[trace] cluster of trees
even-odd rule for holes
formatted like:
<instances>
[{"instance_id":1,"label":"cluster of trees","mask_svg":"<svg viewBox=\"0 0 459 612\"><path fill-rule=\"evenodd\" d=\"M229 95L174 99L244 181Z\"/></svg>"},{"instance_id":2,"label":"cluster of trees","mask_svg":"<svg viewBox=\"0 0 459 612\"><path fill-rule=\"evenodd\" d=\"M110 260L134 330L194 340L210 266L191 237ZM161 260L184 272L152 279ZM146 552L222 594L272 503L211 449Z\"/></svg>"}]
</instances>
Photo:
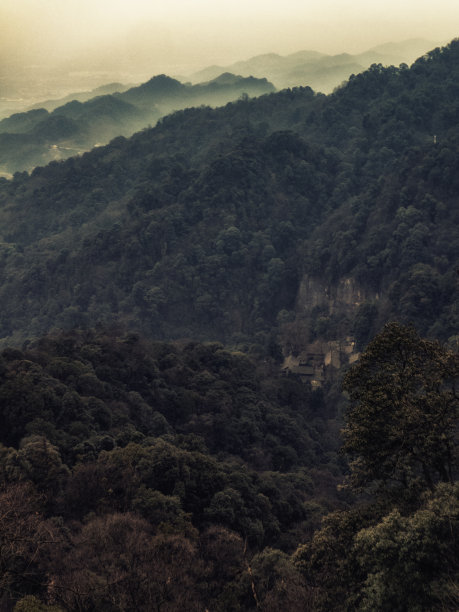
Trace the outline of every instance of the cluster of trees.
<instances>
[{"instance_id":1,"label":"cluster of trees","mask_svg":"<svg viewBox=\"0 0 459 612\"><path fill-rule=\"evenodd\" d=\"M221 344L143 342L138 336L99 330L48 336L22 350L7 348L0 355L0 480L4 521L0 528L0 563L3 567L1 587L5 605L29 593L71 609L160 609L163 599L175 607L198 607L211 582L216 606L227 609L225 583L235 581L240 599L252 600L249 566L254 557L275 547L274 559L286 560L301 535L311 533L328 509L342 505L345 497L334 492L344 464L337 454L336 423L333 415L326 415L322 396L294 378L279 377L273 364L258 368L245 355L225 350ZM150 574L163 566L157 586Z\"/></svg>"},{"instance_id":2,"label":"cluster of trees","mask_svg":"<svg viewBox=\"0 0 459 612\"><path fill-rule=\"evenodd\" d=\"M224 349L221 345L146 343L131 334L122 336L104 330L47 336L25 350L5 349L1 355L0 410L0 598L4 610L26 611L97 610L268 610L455 610L459 601L458 397L459 357L437 343L420 338L414 329L390 323L369 345L359 362L349 370L343 382L350 399L343 436L349 468L337 453L338 430L335 418L326 418L320 395L294 378L277 377L274 367L257 370L247 357Z\"/></svg>"},{"instance_id":3,"label":"cluster of trees","mask_svg":"<svg viewBox=\"0 0 459 612\"><path fill-rule=\"evenodd\" d=\"M299 547L294 556L296 565L315 589L315 610L397 610L404 611L427 610L456 610L459 603L459 462L459 401L457 390L459 375L459 355L444 348L437 342L422 339L413 328L390 323L368 346L359 362L347 372L343 386L350 399L343 436L343 448L350 460L350 470L344 485L362 493L361 500L348 511L332 513L324 519L323 527L315 533L311 541Z\"/></svg>"}]
</instances>

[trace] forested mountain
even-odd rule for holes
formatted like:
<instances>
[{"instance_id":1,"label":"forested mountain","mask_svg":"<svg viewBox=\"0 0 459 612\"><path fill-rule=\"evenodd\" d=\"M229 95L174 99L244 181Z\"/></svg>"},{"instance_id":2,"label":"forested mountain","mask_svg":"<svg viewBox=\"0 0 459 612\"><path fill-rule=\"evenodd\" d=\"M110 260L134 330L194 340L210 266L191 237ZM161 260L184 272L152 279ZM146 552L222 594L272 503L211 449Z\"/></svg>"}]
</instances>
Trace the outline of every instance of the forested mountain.
<instances>
[{"instance_id":1,"label":"forested mountain","mask_svg":"<svg viewBox=\"0 0 459 612\"><path fill-rule=\"evenodd\" d=\"M411 68L385 68L376 65L330 96L318 95L308 88L299 88L227 105L220 109L200 108L179 111L128 140L121 138L85 155L22 174L1 185L0 229L2 234L1 337L15 342L54 328L118 320L153 337L189 337L259 345L259 351L276 341L284 344L301 329L306 342L318 337L331 340L354 333L362 346L389 316L416 323L421 332L446 340L457 333L455 268L457 264L457 74L458 42L418 60ZM356 292L346 312L315 299L310 280L322 283L314 292L328 292L351 279Z\"/></svg>"},{"instance_id":2,"label":"forested mountain","mask_svg":"<svg viewBox=\"0 0 459 612\"><path fill-rule=\"evenodd\" d=\"M156 126L81 155L0 180L0 285L2 349L0 358L0 603L5 611L250 611L456 611L459 605L458 344L459 40L418 59L410 68L375 65L327 97L304 87L241 100L219 108L190 108L165 116ZM114 97L121 106L139 102L151 87L182 88L168 80L134 90L131 100Z\"/></svg>"},{"instance_id":3,"label":"forested mountain","mask_svg":"<svg viewBox=\"0 0 459 612\"><path fill-rule=\"evenodd\" d=\"M50 99L42 101L34 105L30 110L37 109L45 109L50 112L57 108L75 100L79 102L85 102L96 97L117 93L121 93L134 86L133 84L129 85L117 82L108 83L87 91L78 91L67 95L61 98Z\"/></svg>"},{"instance_id":4,"label":"forested mountain","mask_svg":"<svg viewBox=\"0 0 459 612\"><path fill-rule=\"evenodd\" d=\"M96 89L94 97L87 99L87 95L78 96L60 105L47 104L52 110L41 108L15 114L0 121L0 170L4 173L33 169L36 165L43 165L53 160L63 159L83 152L106 143L116 136L128 136L156 122L158 118L174 110L201 104L218 106L245 95L255 96L274 91L274 87L265 79L245 78L229 74L223 74L214 80L196 85L185 84L164 75L158 75L142 85L108 93L113 87Z\"/></svg>"}]
</instances>

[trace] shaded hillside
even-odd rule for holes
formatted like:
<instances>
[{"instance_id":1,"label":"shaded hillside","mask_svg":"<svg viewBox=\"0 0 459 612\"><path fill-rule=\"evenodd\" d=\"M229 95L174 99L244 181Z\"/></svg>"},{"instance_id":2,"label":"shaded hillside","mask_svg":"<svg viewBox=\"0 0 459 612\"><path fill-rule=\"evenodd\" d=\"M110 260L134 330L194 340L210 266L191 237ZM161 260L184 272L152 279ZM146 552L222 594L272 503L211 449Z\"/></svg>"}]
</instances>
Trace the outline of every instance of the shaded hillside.
<instances>
[{"instance_id":1,"label":"shaded hillside","mask_svg":"<svg viewBox=\"0 0 459 612\"><path fill-rule=\"evenodd\" d=\"M12 173L19 170L30 169L38 165L44 165L50 161L64 158L79 154L99 143L105 143L115 135L130 134L146 125L152 118L160 115L152 109L149 113L142 112L134 106L107 94L84 103L72 101L48 114L44 109L19 114L3 120L0 124L0 149L0 167Z\"/></svg>"},{"instance_id":2,"label":"shaded hillside","mask_svg":"<svg viewBox=\"0 0 459 612\"><path fill-rule=\"evenodd\" d=\"M100 95L104 89L94 90L99 94L89 100L83 95L56 107L49 113L45 107L22 113L17 113L0 121L0 171L10 173L31 169L36 166L75 155L106 143L116 136L128 136L156 122L158 118L172 111L190 106L209 105L218 106L245 95L255 96L274 91L274 87L264 79L246 78L226 74L209 82L197 85L183 84L164 75L156 76L146 83L129 89L125 92Z\"/></svg>"},{"instance_id":3,"label":"shaded hillside","mask_svg":"<svg viewBox=\"0 0 459 612\"><path fill-rule=\"evenodd\" d=\"M312 423L316 416L325 421L327 416L320 393L316 393L296 379L277 376L275 366L258 367L243 353L229 351L218 343L183 342L179 344L143 341L135 334L122 335L119 331L100 329L65 333L44 337L21 351L7 348L3 351L0 409L2 444L17 447L22 438L32 433L46 436L51 443L57 446L65 462L72 468L78 461L82 443L92 440L99 452L111 438L111 448L152 437L163 436L171 441L182 438L203 451L227 460L237 457L255 469L287 471L294 468L327 464L337 441L329 439L329 448L318 444L318 433Z\"/></svg>"},{"instance_id":4,"label":"shaded hillside","mask_svg":"<svg viewBox=\"0 0 459 612\"><path fill-rule=\"evenodd\" d=\"M307 538L329 508L344 507L344 497L333 492L340 476L342 462L337 456L336 423L326 418L321 396L294 379L279 378L270 366L259 370L244 354L232 352L217 343L146 343L133 334L123 335L100 329L45 337L22 351L6 348L0 356L0 499L3 511L0 517L0 541L7 542L13 528L17 537L0 551L2 570L0 589L5 609L12 609L15 600L30 593L43 598L53 589L53 602L67 610L85 608L115 610L111 597L131 598L122 568L137 551L129 534L133 529L140 534L142 551L157 545L145 558L145 569L132 568L143 585L142 571L154 572L146 593L140 586L136 610L152 609L149 597L159 597L154 557L169 582L172 568L181 565L191 601L203 599L215 609L227 609L232 600L253 605L246 565L255 556L275 545L284 564L300 539ZM83 554L89 531L94 530L90 542L99 543L102 522L113 526L117 547L124 542L121 564L108 539L100 550L114 559L100 564L92 554ZM163 594L175 611L180 604L180 580ZM235 581L237 594L230 595L227 588ZM180 550L191 552L189 566ZM107 566L120 573L115 580ZM107 578L107 589L98 582ZM220 562L227 556L225 571ZM27 536L27 547L19 544Z\"/></svg>"},{"instance_id":5,"label":"shaded hillside","mask_svg":"<svg viewBox=\"0 0 459 612\"><path fill-rule=\"evenodd\" d=\"M0 593L4 610L93 611L207 610L243 612L262 609L271 612L366 610L403 609L454 610L457 604L459 509L457 434L459 357L436 342L424 340L411 328L391 323L370 344L359 362L346 375L344 385L350 398L343 438L350 465L337 453L339 430L333 414L327 413L320 390L314 392L295 377L279 377L272 359L256 365L245 355L217 344L146 342L135 335L100 328L46 336L20 350L9 348L0 352L0 560L2 569Z\"/></svg>"},{"instance_id":6,"label":"shaded hillside","mask_svg":"<svg viewBox=\"0 0 459 612\"><path fill-rule=\"evenodd\" d=\"M0 286L2 343L13 345L0 352L0 597L6 611L108 610L231 611L456 610L458 605L459 533L457 352L457 309L459 150L458 114L459 40L400 69L374 65L328 97L303 87L219 107L180 110L128 139L121 137L84 155L0 180ZM322 377L322 388L302 382L301 373L325 365L301 361L315 346L353 346L363 354L345 374L346 408L337 376ZM50 128L71 131L81 106L73 102ZM284 356L300 365L299 375L279 372ZM383 322L393 318L415 322L421 332L445 342L422 338L412 326ZM61 327L73 329L41 335Z\"/></svg>"},{"instance_id":7,"label":"shaded hillside","mask_svg":"<svg viewBox=\"0 0 459 612\"><path fill-rule=\"evenodd\" d=\"M457 262L457 89L459 42L417 61L410 69L374 66L328 97L300 88L240 102L219 109L199 108L179 112L163 119L156 127L64 163L56 163L2 184L0 219L2 231L2 337L15 341L55 328L118 320L152 337L216 338L279 355L278 342L286 346L293 334L305 343L321 338L334 340L353 334L363 346L385 320L394 316L417 323L422 331L446 340L457 333L455 266ZM300 288L305 276L317 278L331 287L348 277L361 286L365 299L353 309L318 307L305 313Z\"/></svg>"}]
</instances>

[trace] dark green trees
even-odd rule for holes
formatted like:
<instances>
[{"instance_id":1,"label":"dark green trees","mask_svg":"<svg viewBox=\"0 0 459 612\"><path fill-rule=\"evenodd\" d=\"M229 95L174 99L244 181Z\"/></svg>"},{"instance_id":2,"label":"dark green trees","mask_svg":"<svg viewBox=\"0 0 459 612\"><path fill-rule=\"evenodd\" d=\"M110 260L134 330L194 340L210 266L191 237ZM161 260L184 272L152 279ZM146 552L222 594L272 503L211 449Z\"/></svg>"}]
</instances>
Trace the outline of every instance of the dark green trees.
<instances>
[{"instance_id":1,"label":"dark green trees","mask_svg":"<svg viewBox=\"0 0 459 612\"><path fill-rule=\"evenodd\" d=\"M344 436L344 449L351 458L351 472L347 483L357 491L365 491L366 495L351 510L329 514L310 542L299 547L294 557L297 566L316 594L314 611L421 612L435 610L455 611L459 604L459 492L457 480L457 451L458 401L456 383L459 377L459 357L435 342L422 339L413 328L391 323L371 342L358 363L350 369L343 382L350 399Z\"/></svg>"},{"instance_id":2,"label":"dark green trees","mask_svg":"<svg viewBox=\"0 0 459 612\"><path fill-rule=\"evenodd\" d=\"M452 482L457 455L455 448L455 428L459 407L456 385L459 374L459 358L435 342L422 339L413 328L391 323L370 344L358 363L346 375L343 386L349 395L351 404L347 414L347 424L344 430L344 449L351 458L351 484L359 488L371 485L381 488L432 488L437 481Z\"/></svg>"}]
</instances>

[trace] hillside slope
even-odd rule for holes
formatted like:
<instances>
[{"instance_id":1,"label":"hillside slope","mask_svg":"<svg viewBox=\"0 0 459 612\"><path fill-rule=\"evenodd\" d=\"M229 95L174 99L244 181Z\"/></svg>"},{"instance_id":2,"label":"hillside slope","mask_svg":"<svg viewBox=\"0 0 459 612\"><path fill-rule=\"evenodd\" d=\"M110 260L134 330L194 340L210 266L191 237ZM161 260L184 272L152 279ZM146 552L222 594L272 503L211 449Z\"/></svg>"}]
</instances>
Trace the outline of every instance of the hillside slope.
<instances>
[{"instance_id":1,"label":"hillside slope","mask_svg":"<svg viewBox=\"0 0 459 612\"><path fill-rule=\"evenodd\" d=\"M459 43L455 42L418 60L410 69L375 65L330 96L315 94L308 88L299 88L231 104L219 109L199 108L177 112L163 119L156 127L62 163L54 163L1 184L0 228L2 236L1 337L13 342L55 328L118 320L153 337L190 337L251 344L259 350L272 350L276 341L289 347L293 336L304 344L318 339L335 340L352 334L362 346L388 317L414 321L422 332L445 340L457 334L457 286L455 278L458 248L457 166L459 157L457 138ZM352 282L360 298L351 300L354 307L344 309L303 296L309 279L319 279L326 295L342 282Z\"/></svg>"}]
</instances>

